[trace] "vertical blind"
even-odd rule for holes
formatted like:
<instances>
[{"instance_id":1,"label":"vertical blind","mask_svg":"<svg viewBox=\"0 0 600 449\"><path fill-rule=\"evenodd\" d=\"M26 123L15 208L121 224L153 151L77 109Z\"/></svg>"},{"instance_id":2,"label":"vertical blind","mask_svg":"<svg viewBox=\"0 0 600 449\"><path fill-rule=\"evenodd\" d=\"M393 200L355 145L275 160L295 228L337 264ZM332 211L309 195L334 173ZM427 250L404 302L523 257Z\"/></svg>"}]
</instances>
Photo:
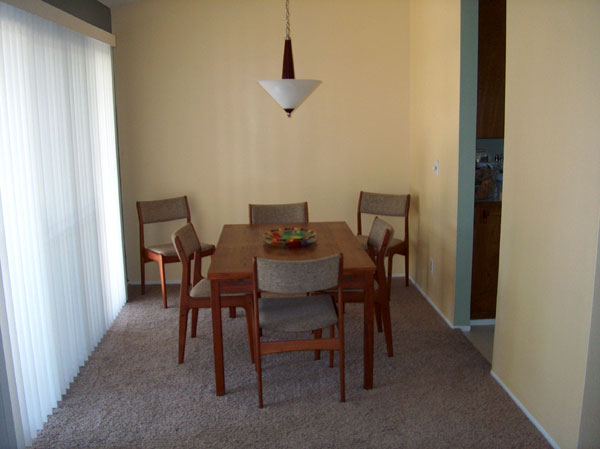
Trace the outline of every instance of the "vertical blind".
<instances>
[{"instance_id":1,"label":"vertical blind","mask_svg":"<svg viewBox=\"0 0 600 449\"><path fill-rule=\"evenodd\" d=\"M0 262L1 270L0 321L12 392L17 438L21 445L30 443L118 313L125 302L125 287L114 113L111 48L105 44L0 2Z\"/></svg>"}]
</instances>

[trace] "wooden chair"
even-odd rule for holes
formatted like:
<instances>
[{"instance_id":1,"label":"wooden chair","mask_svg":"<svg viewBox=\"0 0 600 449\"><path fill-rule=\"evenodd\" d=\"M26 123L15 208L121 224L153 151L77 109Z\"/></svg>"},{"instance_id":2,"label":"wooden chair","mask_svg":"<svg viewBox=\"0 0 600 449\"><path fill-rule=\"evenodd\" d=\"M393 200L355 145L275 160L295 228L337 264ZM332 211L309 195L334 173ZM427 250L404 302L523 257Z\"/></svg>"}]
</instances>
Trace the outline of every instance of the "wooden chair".
<instances>
[{"instance_id":1,"label":"wooden chair","mask_svg":"<svg viewBox=\"0 0 600 449\"><path fill-rule=\"evenodd\" d=\"M263 355L290 351L317 350L340 351L340 401L345 402L344 333L344 320L343 293L341 287L341 277L343 266L343 255L337 254L325 258L297 261L285 261L254 258L253 273L253 312L254 324L253 328L254 348L258 385L259 408L263 407L261 358ZM337 325L338 329L338 338L330 334L330 338L281 340L275 341L261 341L260 328L265 332L285 333L290 332L310 332ZM332 297L322 291L336 287L337 304L334 304ZM263 291L287 296L277 297L262 297Z\"/></svg>"},{"instance_id":2,"label":"wooden chair","mask_svg":"<svg viewBox=\"0 0 600 449\"><path fill-rule=\"evenodd\" d=\"M255 224L296 223L308 223L308 205L307 201L302 203L276 204L263 205L261 204L249 204L249 224Z\"/></svg>"},{"instance_id":3,"label":"wooden chair","mask_svg":"<svg viewBox=\"0 0 600 449\"><path fill-rule=\"evenodd\" d=\"M376 216L367 239L367 251L376 266L374 293L376 316L378 331L382 333L382 317L383 319L383 326L388 356L393 357L393 347L390 308L390 294L389 285L387 281L384 262L385 256L389 248L389 242L393 240L394 229L391 225L378 217ZM365 287L363 279L344 278L344 302L364 302L364 291Z\"/></svg>"},{"instance_id":4,"label":"wooden chair","mask_svg":"<svg viewBox=\"0 0 600 449\"><path fill-rule=\"evenodd\" d=\"M182 275L180 293L179 332L178 363L183 363L184 359L188 316L188 312L192 310L191 337L196 337L198 317L198 312L200 308L210 309L211 293L210 280L201 277L200 262L203 251L192 223L189 223L172 234L172 241L182 265ZM244 307L246 314L246 319L251 356L254 361L253 350L252 327L252 295L248 294L240 295L222 295L221 302L221 307ZM192 259L194 263L193 278L190 278ZM191 285L189 280L193 281Z\"/></svg>"},{"instance_id":5,"label":"wooden chair","mask_svg":"<svg viewBox=\"0 0 600 449\"><path fill-rule=\"evenodd\" d=\"M394 238L390 241L386 256L388 259L388 270L387 275L388 283L388 287L391 288L393 257L395 255L403 255L405 259L405 285L409 287L409 217L410 195L384 194L360 191L357 216L357 229L358 233L357 237L366 250L367 244L367 237L362 234L361 214L369 214L383 216L387 216L404 217L405 228L404 239L402 240Z\"/></svg>"},{"instance_id":6,"label":"wooden chair","mask_svg":"<svg viewBox=\"0 0 600 449\"><path fill-rule=\"evenodd\" d=\"M302 202L300 203L268 204L249 204L249 224L268 224L291 223L308 223L308 202ZM235 312L230 311L230 318L235 317ZM320 334L318 330L315 334L318 338Z\"/></svg>"},{"instance_id":7,"label":"wooden chair","mask_svg":"<svg viewBox=\"0 0 600 449\"><path fill-rule=\"evenodd\" d=\"M141 273L141 293L145 295L145 264L154 261L158 263L164 308L167 308L167 298L165 274L165 264L179 261L176 251L171 242L158 244L146 245L144 237L144 225L155 223L172 221L184 219L190 224L191 218L187 196L153 201L140 201L136 202L139 224L140 251ZM216 246L202 242L199 254L201 258L213 254ZM198 260L199 265L202 260Z\"/></svg>"}]
</instances>

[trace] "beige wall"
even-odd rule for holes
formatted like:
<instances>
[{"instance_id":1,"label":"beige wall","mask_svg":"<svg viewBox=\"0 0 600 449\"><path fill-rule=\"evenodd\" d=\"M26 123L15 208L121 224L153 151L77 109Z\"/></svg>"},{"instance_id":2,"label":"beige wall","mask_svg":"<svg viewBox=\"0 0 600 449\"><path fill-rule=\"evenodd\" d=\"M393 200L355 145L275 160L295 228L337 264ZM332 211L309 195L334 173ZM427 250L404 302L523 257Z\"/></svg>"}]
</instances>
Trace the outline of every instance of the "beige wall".
<instances>
[{"instance_id":1,"label":"beige wall","mask_svg":"<svg viewBox=\"0 0 600 449\"><path fill-rule=\"evenodd\" d=\"M139 281L138 235L135 202L186 194L190 197L193 220L202 239L216 243L223 223L247 223L247 203L291 202L308 200L311 220L346 220L355 231L355 214L359 191L407 192L409 185L408 137L408 1L310 0L291 2L291 25L297 78L318 78L324 82L289 120L275 102L255 81L281 77L284 30L284 1L274 0L148 0L112 10L113 30L118 42L115 51L115 75L127 263L129 281ZM167 273L170 280L178 280L181 268L175 263ZM151 238L168 237L166 230L151 231ZM157 280L156 264L152 264L149 278ZM403 273L403 264L398 257L397 272ZM401 222L397 223L398 232L402 232Z\"/></svg>"},{"instance_id":2,"label":"beige wall","mask_svg":"<svg viewBox=\"0 0 600 449\"><path fill-rule=\"evenodd\" d=\"M579 434L579 448L600 447L600 399L600 239L599 237L597 254L594 295L591 318L591 324L584 394L581 423Z\"/></svg>"},{"instance_id":3,"label":"beige wall","mask_svg":"<svg viewBox=\"0 0 600 449\"><path fill-rule=\"evenodd\" d=\"M498 298L493 364L494 372L557 443L564 448L577 447L586 372L597 253L598 228L600 213L600 113L600 91L597 86L600 69L600 2L583 1L509 0L507 10L507 49L505 163ZM597 379L593 388L599 388Z\"/></svg>"},{"instance_id":4,"label":"beige wall","mask_svg":"<svg viewBox=\"0 0 600 449\"><path fill-rule=\"evenodd\" d=\"M145 1L113 10L113 30L117 37L115 67L128 273L131 281L139 280L135 200L189 194L195 223L203 239L216 242L222 223L247 221L247 202L309 201L312 220L344 219L353 226L358 190L411 191L411 275L449 320L453 321L457 210L460 35L460 0L413 0L409 2L371 1L292 2L292 29L297 77L316 77L325 82L289 120L254 80L279 77L283 42L282 2L270 0ZM598 112L599 108L598 2L509 1L507 27L507 97L504 195L494 372L561 447L577 447L588 356L600 209ZM440 161L440 177L430 170L436 159ZM592 381L585 388L598 395L598 385ZM179 267L171 267L170 279L178 279ZM428 272L428 258L434 259L434 274Z\"/></svg>"},{"instance_id":5,"label":"beige wall","mask_svg":"<svg viewBox=\"0 0 600 449\"><path fill-rule=\"evenodd\" d=\"M460 1L437 0L431 1L413 0L410 4L410 158L411 228L410 241L411 261L410 274L445 316L452 322L454 313L454 295L455 287L457 212L460 78ZM439 177L432 170L435 160L439 160ZM429 272L429 258L434 260L434 273Z\"/></svg>"}]
</instances>

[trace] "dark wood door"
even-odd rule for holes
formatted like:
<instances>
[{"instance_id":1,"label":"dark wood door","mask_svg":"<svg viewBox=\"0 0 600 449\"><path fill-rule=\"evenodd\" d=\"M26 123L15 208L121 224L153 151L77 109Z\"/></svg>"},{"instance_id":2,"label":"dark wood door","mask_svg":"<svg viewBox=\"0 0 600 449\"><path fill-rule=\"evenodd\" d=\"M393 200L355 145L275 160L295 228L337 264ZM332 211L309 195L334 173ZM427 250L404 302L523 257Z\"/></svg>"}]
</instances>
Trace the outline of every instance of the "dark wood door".
<instances>
[{"instance_id":1,"label":"dark wood door","mask_svg":"<svg viewBox=\"0 0 600 449\"><path fill-rule=\"evenodd\" d=\"M498 281L499 255L501 215L501 202L480 202L475 204L473 243L473 254L470 319L490 319L495 318L496 308L496 300Z\"/></svg>"},{"instance_id":2,"label":"dark wood door","mask_svg":"<svg viewBox=\"0 0 600 449\"><path fill-rule=\"evenodd\" d=\"M504 138L505 88L506 31L506 0L479 0L479 14L478 65L477 130L477 138Z\"/></svg>"}]
</instances>

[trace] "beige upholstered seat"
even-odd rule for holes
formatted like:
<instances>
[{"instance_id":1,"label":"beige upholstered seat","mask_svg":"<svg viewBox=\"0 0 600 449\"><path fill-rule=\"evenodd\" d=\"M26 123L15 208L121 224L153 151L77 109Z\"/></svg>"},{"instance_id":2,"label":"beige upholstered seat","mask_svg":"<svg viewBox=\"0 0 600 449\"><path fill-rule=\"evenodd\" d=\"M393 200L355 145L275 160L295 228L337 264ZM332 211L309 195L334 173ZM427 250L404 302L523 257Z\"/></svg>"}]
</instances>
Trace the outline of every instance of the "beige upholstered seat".
<instances>
[{"instance_id":1,"label":"beige upholstered seat","mask_svg":"<svg viewBox=\"0 0 600 449\"><path fill-rule=\"evenodd\" d=\"M254 258L253 281L254 294L253 299L254 323L253 332L255 357L258 383L259 407L263 407L261 356L267 354L299 350L337 350L340 354L340 379L341 401L345 401L343 293L340 286L343 263L343 255L337 254L318 259L295 261L286 261ZM271 334L268 341L261 341L261 330L268 332L311 332L328 327L332 331L329 338L306 339L278 340L274 341ZM335 306L331 296L321 292L331 288L336 288L337 303ZM276 297L262 297L264 291L288 296ZM331 328L337 324L338 330L338 338Z\"/></svg>"},{"instance_id":2,"label":"beige upholstered seat","mask_svg":"<svg viewBox=\"0 0 600 449\"><path fill-rule=\"evenodd\" d=\"M147 246L147 249L163 255L164 256L177 256L177 252L172 243L166 243L164 244L160 244ZM215 246L211 244L205 243L201 243L201 253L211 252L210 253L214 252Z\"/></svg>"},{"instance_id":3,"label":"beige upholstered seat","mask_svg":"<svg viewBox=\"0 0 600 449\"><path fill-rule=\"evenodd\" d=\"M250 224L266 224L289 223L308 223L308 205L307 201L302 203L276 204L270 204L266 205L262 204L249 204L249 220Z\"/></svg>"},{"instance_id":4,"label":"beige upholstered seat","mask_svg":"<svg viewBox=\"0 0 600 449\"><path fill-rule=\"evenodd\" d=\"M364 235L358 235L356 236L361 245L366 251L367 247L367 240L368 236ZM389 247L393 247L398 245L404 242L405 241L397 238L393 238L390 242Z\"/></svg>"},{"instance_id":5,"label":"beige upholstered seat","mask_svg":"<svg viewBox=\"0 0 600 449\"><path fill-rule=\"evenodd\" d=\"M335 309L332 304L332 299L330 295L317 295L313 296L303 296L272 298L262 298L259 304L259 324L261 329L265 331L288 332L302 332L307 330L322 329L337 324L337 317Z\"/></svg>"},{"instance_id":6,"label":"beige upholstered seat","mask_svg":"<svg viewBox=\"0 0 600 449\"><path fill-rule=\"evenodd\" d=\"M200 281L194 284L189 293L191 297L195 298L210 297L211 293L210 281L203 277ZM239 296L239 294L220 293L222 297L227 296Z\"/></svg>"},{"instance_id":7,"label":"beige upholstered seat","mask_svg":"<svg viewBox=\"0 0 600 449\"><path fill-rule=\"evenodd\" d=\"M383 216L404 217L405 226L404 239L392 238L389 243L386 255L388 259L388 270L387 275L388 287L391 287L391 282L393 263L393 256L397 254L405 256L405 285L409 286L409 229L408 222L410 202L410 195L386 194L360 191L357 216L357 227L358 233L357 238L366 250L367 248L367 237L362 234L362 214L367 214Z\"/></svg>"},{"instance_id":8,"label":"beige upholstered seat","mask_svg":"<svg viewBox=\"0 0 600 449\"><path fill-rule=\"evenodd\" d=\"M154 261L158 263L160 276L162 297L164 307L167 308L167 299L165 273L165 264L179 261L176 251L172 243L154 243L150 245L146 245L144 237L144 225L185 219L189 223L191 219L187 196L153 201L140 201L136 202L139 224L140 250L141 278L141 290L143 295L145 292L145 264ZM215 249L214 245L203 243L199 254L201 258L213 254Z\"/></svg>"},{"instance_id":9,"label":"beige upholstered seat","mask_svg":"<svg viewBox=\"0 0 600 449\"><path fill-rule=\"evenodd\" d=\"M146 250L147 249L156 253L160 254L164 256L176 256L176 253L177 254L175 249L171 243L166 243L168 244L160 244L147 246Z\"/></svg>"},{"instance_id":10,"label":"beige upholstered seat","mask_svg":"<svg viewBox=\"0 0 600 449\"><path fill-rule=\"evenodd\" d=\"M192 224L190 222L172 234L173 245L182 264L182 275L180 293L179 328L179 337L178 360L182 364L184 360L188 315L189 311L192 311L191 337L195 338L197 329L198 313L199 308L210 308L211 289L209 280L201 278L199 261L201 260L202 247ZM251 355L253 360L252 321L252 309L251 304L252 296L248 294L244 295L230 295L221 295L221 307L243 307L246 312L246 318ZM192 260L194 264L192 281L194 286L190 288L190 281Z\"/></svg>"}]
</instances>

